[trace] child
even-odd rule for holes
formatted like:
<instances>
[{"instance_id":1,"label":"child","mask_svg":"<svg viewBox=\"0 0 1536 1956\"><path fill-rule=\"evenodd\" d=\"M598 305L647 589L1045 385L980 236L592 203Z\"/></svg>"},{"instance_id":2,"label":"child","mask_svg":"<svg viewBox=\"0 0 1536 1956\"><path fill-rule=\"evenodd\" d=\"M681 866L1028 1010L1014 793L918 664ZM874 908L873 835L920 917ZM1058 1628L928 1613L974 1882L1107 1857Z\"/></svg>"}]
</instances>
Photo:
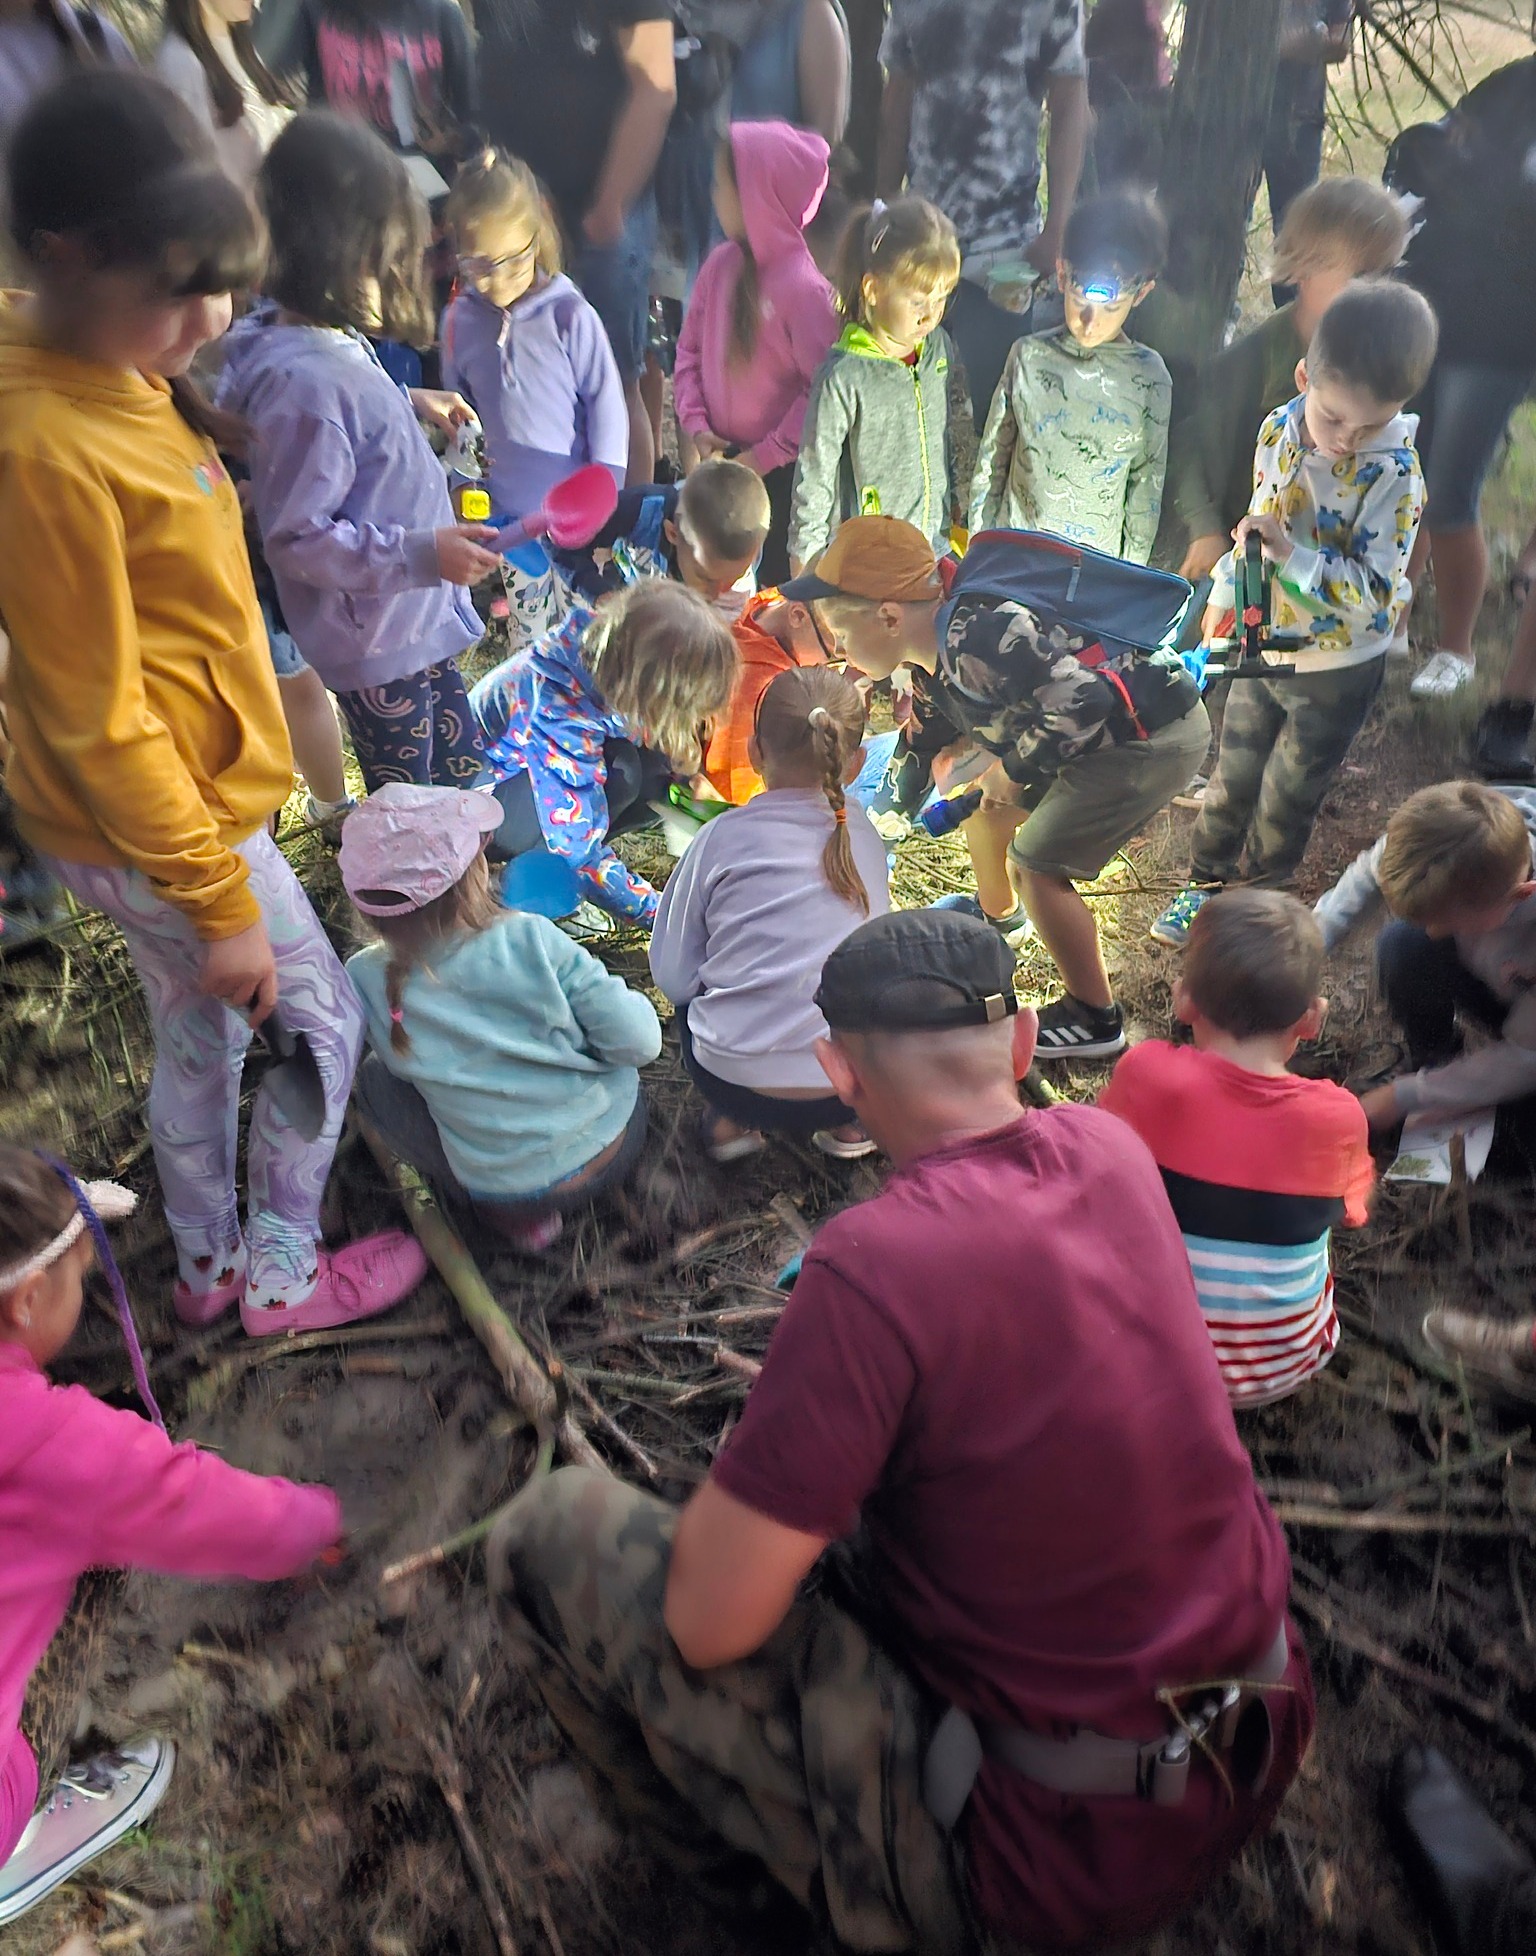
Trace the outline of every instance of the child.
<instances>
[{"instance_id":1,"label":"child","mask_svg":"<svg viewBox=\"0 0 1536 1956\"><path fill-rule=\"evenodd\" d=\"M845 674L822 667L782 672L762 693L749 754L766 787L748 806L715 817L683 854L662 896L650 943L652 977L677 1009L684 1063L710 1108L705 1127L706 1148L716 1161L738 1160L764 1146L762 1128L811 1139L828 1154L851 1159L874 1151L850 1112L829 1090L815 1048L826 1027L813 999L825 958L863 919L889 910L885 846L862 810L844 797L861 766L865 713L857 688Z\"/></svg>"},{"instance_id":2,"label":"child","mask_svg":"<svg viewBox=\"0 0 1536 1956\"><path fill-rule=\"evenodd\" d=\"M771 513L763 478L744 462L718 457L698 464L680 484L653 484L621 491L614 516L583 552L555 552L559 571L578 594L593 605L607 591L620 589L647 574L674 577L699 594L730 622L738 618L754 591Z\"/></svg>"},{"instance_id":3,"label":"child","mask_svg":"<svg viewBox=\"0 0 1536 1956\"><path fill-rule=\"evenodd\" d=\"M944 555L955 510L949 372L953 351L940 323L960 274L960 254L953 225L921 198L908 197L876 205L850 223L843 246L838 302L848 324L813 380L794 479L788 554L795 573L818 557L843 519L859 514L885 514L911 522Z\"/></svg>"},{"instance_id":4,"label":"child","mask_svg":"<svg viewBox=\"0 0 1536 1956\"><path fill-rule=\"evenodd\" d=\"M972 532L1001 527L1044 531L1144 565L1149 559L1161 509L1172 385L1159 355L1127 338L1125 321L1152 289L1167 254L1168 228L1154 200L1144 193L1126 189L1077 205L1068 220L1058 272L1064 294L1065 325L1056 331L1018 339L1010 354L985 424L971 489L969 527Z\"/></svg>"},{"instance_id":5,"label":"child","mask_svg":"<svg viewBox=\"0 0 1536 1956\"><path fill-rule=\"evenodd\" d=\"M293 105L258 54L252 34L253 0L167 0L165 36L154 58L153 71L180 96L209 131L227 173L244 188L252 186L266 151L288 119Z\"/></svg>"},{"instance_id":6,"label":"child","mask_svg":"<svg viewBox=\"0 0 1536 1956\"><path fill-rule=\"evenodd\" d=\"M524 1250L542 1250L559 1237L563 1214L625 1179L645 1143L646 1116L636 1068L659 1056L660 1030L654 1008L545 917L503 910L492 891L483 845L502 820L501 806L488 794L389 784L346 818L339 865L349 895L383 940L354 955L347 967L364 1001L374 1051L359 1073L358 1096L365 1117L400 1154L445 1189L464 1197L480 1220Z\"/></svg>"},{"instance_id":7,"label":"child","mask_svg":"<svg viewBox=\"0 0 1536 1956\"><path fill-rule=\"evenodd\" d=\"M7 779L21 829L76 898L118 923L149 999L157 1049L148 1123L180 1273L174 1303L183 1320L204 1325L236 1302L251 1334L336 1326L390 1307L421 1281L426 1261L412 1240L393 1231L336 1252L317 1250L320 1206L362 1038L362 1012L318 919L266 826L292 788L292 762L243 538L240 507L182 375L200 346L228 326L231 289L251 285L260 267L254 216L189 112L164 86L137 75L101 72L72 77L33 105L8 150L11 224L37 297L0 309L0 608L12 640L5 699L12 750ZM325 1088L325 1124L304 1141L268 1092L258 1092L249 1130L249 1230L242 1236L235 1181L241 1054L275 1005L287 1030L308 1040Z\"/></svg>"},{"instance_id":8,"label":"child","mask_svg":"<svg viewBox=\"0 0 1536 1956\"><path fill-rule=\"evenodd\" d=\"M817 621L814 606L788 600L778 590L768 590L749 602L731 628L743 666L727 715L718 723L705 754L704 773L717 793L731 803L741 805L762 792L764 783L753 755L761 701L778 676L798 668L824 667L836 649Z\"/></svg>"},{"instance_id":9,"label":"child","mask_svg":"<svg viewBox=\"0 0 1536 1956\"><path fill-rule=\"evenodd\" d=\"M77 1580L91 1566L139 1567L201 1579L277 1580L297 1573L321 1556L337 1560L342 1532L341 1508L331 1490L243 1472L191 1445L174 1445L160 1424L103 1403L82 1387L54 1387L45 1374L79 1324L85 1275L99 1256L128 1329L127 1301L101 1225L133 1209L133 1193L111 1182L80 1185L66 1168L24 1148L0 1144L0 1483L5 1491L0 1530L5 1606L0 1612L0 1923L14 1919L147 1816L169 1784L175 1749L152 1737L72 1768L29 1829L37 1801L39 1763L19 1725L25 1686L66 1615Z\"/></svg>"},{"instance_id":10,"label":"child","mask_svg":"<svg viewBox=\"0 0 1536 1956\"><path fill-rule=\"evenodd\" d=\"M598 314L561 270L559 240L552 216L526 163L489 148L461 169L446 204L446 216L458 251L459 289L442 322L443 386L467 399L484 427L493 505L499 524L520 518L541 505L550 487L584 464L606 465L623 488L629 443L628 413L618 369Z\"/></svg>"},{"instance_id":11,"label":"child","mask_svg":"<svg viewBox=\"0 0 1536 1956\"><path fill-rule=\"evenodd\" d=\"M650 816L649 803L665 794L674 777L691 780L700 770L706 732L728 709L741 666L729 626L698 593L667 581L648 579L604 600L595 612L580 604L557 630L486 677L475 689L475 705L485 718L486 764L508 816L497 839L498 853L514 857L543 851L565 860L588 897L614 916L650 925L659 899L653 887L615 855L610 838Z\"/></svg>"},{"instance_id":12,"label":"child","mask_svg":"<svg viewBox=\"0 0 1536 1956\"><path fill-rule=\"evenodd\" d=\"M453 395L406 394L389 379L363 334L375 331L410 341L425 329L421 271L427 216L401 161L366 127L323 112L298 116L269 150L259 182L272 242L265 290L276 303L249 314L230 335L219 400L249 423L252 505L287 625L302 655L337 697L367 787L395 781L469 783L483 764L478 731L455 660L482 635L479 621L463 589L500 570L494 529L455 522L444 475L412 409L446 422L468 419L469 409Z\"/></svg>"},{"instance_id":13,"label":"child","mask_svg":"<svg viewBox=\"0 0 1536 1956\"><path fill-rule=\"evenodd\" d=\"M764 479L773 512L762 571L764 582L774 586L788 575L787 541L794 467L812 381L838 335L837 315L829 285L815 264L803 233L827 190L829 146L820 135L777 121L737 122L717 151L713 203L725 239L705 260L690 298L678 343L674 385L678 423L692 438L700 459L743 452Z\"/></svg>"},{"instance_id":14,"label":"child","mask_svg":"<svg viewBox=\"0 0 1536 1956\"><path fill-rule=\"evenodd\" d=\"M1252 440L1265 418L1293 397L1296 364L1304 359L1324 311L1352 280L1386 275L1399 263L1406 245L1409 225L1401 203L1378 185L1353 177L1331 177L1314 184L1288 205L1274 247L1271 269L1275 281L1296 286L1296 297L1216 356L1199 377L1197 405L1174 420L1169 452L1168 491L1188 540L1180 572L1194 582L1209 576L1229 548L1232 531L1247 508L1252 488Z\"/></svg>"},{"instance_id":15,"label":"child","mask_svg":"<svg viewBox=\"0 0 1536 1956\"><path fill-rule=\"evenodd\" d=\"M1173 996L1175 1017L1193 1031L1192 1047L1151 1039L1122 1056L1098 1104L1126 1120L1149 1146L1164 1178L1229 1395L1237 1408L1257 1407L1287 1396L1326 1365L1339 1340L1328 1249L1332 1226L1362 1226L1374 1175L1365 1117L1355 1096L1329 1081L1299 1078L1286 1069L1298 1045L1319 1036L1327 1001L1318 995L1324 954L1321 934L1305 906L1281 891L1233 890L1208 904L1194 921Z\"/></svg>"},{"instance_id":16,"label":"child","mask_svg":"<svg viewBox=\"0 0 1536 1956\"><path fill-rule=\"evenodd\" d=\"M1190 883L1152 924L1153 940L1182 947L1192 918L1213 890L1241 875L1252 884L1279 885L1289 878L1304 856L1319 806L1379 689L1389 646L1409 596L1406 570L1423 510L1423 479L1413 441L1416 422L1401 409L1424 382L1435 354L1436 326L1429 306L1413 289L1387 280L1355 281L1329 307L1295 376L1301 395L1267 419L1259 434L1251 509L1235 531L1238 550L1256 533L1274 570L1275 629L1303 635L1290 676L1234 681L1227 699L1217 762L1194 829ZM1233 571L1230 555L1219 569L1203 629L1208 638L1232 607Z\"/></svg>"}]
</instances>

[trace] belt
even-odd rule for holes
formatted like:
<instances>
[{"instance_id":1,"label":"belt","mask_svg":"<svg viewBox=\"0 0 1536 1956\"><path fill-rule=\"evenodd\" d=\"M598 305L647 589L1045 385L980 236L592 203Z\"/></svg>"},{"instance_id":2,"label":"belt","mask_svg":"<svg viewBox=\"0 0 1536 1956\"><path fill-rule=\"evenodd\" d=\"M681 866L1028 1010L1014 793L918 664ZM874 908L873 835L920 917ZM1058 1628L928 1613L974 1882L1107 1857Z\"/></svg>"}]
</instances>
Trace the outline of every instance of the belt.
<instances>
[{"instance_id":1,"label":"belt","mask_svg":"<svg viewBox=\"0 0 1536 1956\"><path fill-rule=\"evenodd\" d=\"M1134 1797L1160 1806L1181 1805L1187 1791L1191 1761L1197 1748L1219 1753L1231 1749L1244 1710L1280 1683L1290 1660L1284 1619L1273 1643L1249 1678L1214 1682L1167 1693L1167 1702L1197 1701L1181 1712L1173 1730L1149 1741L1114 1738L1083 1727L1061 1739L990 1721L977 1722L952 1706L937 1725L924 1764L924 1801L943 1826L952 1828L963 1810L984 1758L993 1758L1038 1785L1075 1797Z\"/></svg>"}]
</instances>

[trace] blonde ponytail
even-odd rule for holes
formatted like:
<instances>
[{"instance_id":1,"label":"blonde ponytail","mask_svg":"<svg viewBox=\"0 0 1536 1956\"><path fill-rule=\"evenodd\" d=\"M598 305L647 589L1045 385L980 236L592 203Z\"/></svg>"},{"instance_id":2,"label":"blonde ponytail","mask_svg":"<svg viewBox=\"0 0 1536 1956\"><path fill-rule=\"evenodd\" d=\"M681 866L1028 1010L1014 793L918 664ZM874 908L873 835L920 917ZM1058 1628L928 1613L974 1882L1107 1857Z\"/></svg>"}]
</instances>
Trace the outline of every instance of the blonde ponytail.
<instances>
[{"instance_id":1,"label":"blonde ponytail","mask_svg":"<svg viewBox=\"0 0 1536 1956\"><path fill-rule=\"evenodd\" d=\"M848 830L844 776L865 735L865 709L856 687L843 671L828 667L804 667L781 673L762 694L755 737L766 761L812 764L833 816L833 828L822 854L822 870L831 889L867 917L871 911L869 893L857 869Z\"/></svg>"}]
</instances>

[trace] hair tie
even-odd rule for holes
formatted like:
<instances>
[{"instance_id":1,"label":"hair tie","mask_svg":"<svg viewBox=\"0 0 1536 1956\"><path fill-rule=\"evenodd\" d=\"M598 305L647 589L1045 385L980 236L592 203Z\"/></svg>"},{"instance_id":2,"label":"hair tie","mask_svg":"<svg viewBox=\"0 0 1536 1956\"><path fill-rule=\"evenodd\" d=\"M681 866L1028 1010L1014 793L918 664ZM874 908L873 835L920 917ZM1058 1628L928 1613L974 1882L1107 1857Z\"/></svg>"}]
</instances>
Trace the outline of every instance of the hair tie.
<instances>
[{"instance_id":1,"label":"hair tie","mask_svg":"<svg viewBox=\"0 0 1536 1956\"><path fill-rule=\"evenodd\" d=\"M389 1016L392 1023L396 1025L403 1024L403 1008L396 1006L390 1009Z\"/></svg>"},{"instance_id":2,"label":"hair tie","mask_svg":"<svg viewBox=\"0 0 1536 1956\"><path fill-rule=\"evenodd\" d=\"M846 825L847 819L847 811L845 805L839 805L834 812L834 819L836 824L841 825Z\"/></svg>"},{"instance_id":3,"label":"hair tie","mask_svg":"<svg viewBox=\"0 0 1536 1956\"><path fill-rule=\"evenodd\" d=\"M819 704L811 708L807 716L808 723L814 728L824 723L831 724L831 717L827 707Z\"/></svg>"}]
</instances>

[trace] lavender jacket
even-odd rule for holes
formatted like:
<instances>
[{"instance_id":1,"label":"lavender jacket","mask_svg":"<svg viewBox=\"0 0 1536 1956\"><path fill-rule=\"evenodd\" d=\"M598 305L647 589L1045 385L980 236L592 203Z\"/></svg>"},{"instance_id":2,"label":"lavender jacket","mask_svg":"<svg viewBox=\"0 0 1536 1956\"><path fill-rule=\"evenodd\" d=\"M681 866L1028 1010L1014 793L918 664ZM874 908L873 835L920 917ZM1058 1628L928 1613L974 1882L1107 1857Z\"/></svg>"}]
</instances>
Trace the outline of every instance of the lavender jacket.
<instances>
[{"instance_id":1,"label":"lavender jacket","mask_svg":"<svg viewBox=\"0 0 1536 1956\"><path fill-rule=\"evenodd\" d=\"M551 487L581 465L600 462L611 469L618 487L624 487L629 449L629 420L619 371L600 317L568 278L557 274L504 310L473 290L462 290L444 314L441 333L443 386L466 396L484 427L496 517L515 519L538 507Z\"/></svg>"},{"instance_id":2,"label":"lavender jacket","mask_svg":"<svg viewBox=\"0 0 1536 1956\"><path fill-rule=\"evenodd\" d=\"M231 331L217 399L253 428L249 457L254 514L288 627L302 654L333 692L353 692L395 682L458 655L480 638L482 629L466 592L441 580L434 533L455 523L445 477L403 391L390 380L365 342L340 330L278 323L272 307L251 312Z\"/></svg>"}]
</instances>

